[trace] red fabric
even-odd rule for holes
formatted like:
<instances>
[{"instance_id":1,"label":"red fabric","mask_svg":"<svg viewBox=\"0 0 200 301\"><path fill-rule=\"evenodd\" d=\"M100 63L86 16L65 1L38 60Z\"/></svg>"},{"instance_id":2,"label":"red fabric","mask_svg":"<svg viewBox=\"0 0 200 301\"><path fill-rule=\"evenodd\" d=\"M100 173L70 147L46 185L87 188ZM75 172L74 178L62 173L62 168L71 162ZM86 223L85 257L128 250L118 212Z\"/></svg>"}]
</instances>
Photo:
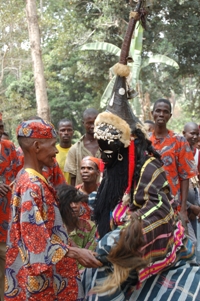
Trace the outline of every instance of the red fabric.
<instances>
[{"instance_id":1,"label":"red fabric","mask_svg":"<svg viewBox=\"0 0 200 301\"><path fill-rule=\"evenodd\" d=\"M16 149L17 154L18 158L18 159L20 162L21 166L25 165L24 164L24 155L22 150L20 146Z\"/></svg>"},{"instance_id":2,"label":"red fabric","mask_svg":"<svg viewBox=\"0 0 200 301\"><path fill-rule=\"evenodd\" d=\"M78 271L75 259L72 259L65 256L67 249L68 237L62 222L56 199L56 193L54 189L37 176L28 174L23 168L17 178L16 184L12 198L11 205L12 208L8 233L8 247L6 257L6 275L5 300L18 300L22 301L29 300L36 301L49 300L65 300L74 301L78 299L79 281L77 281Z\"/></svg>"},{"instance_id":3,"label":"red fabric","mask_svg":"<svg viewBox=\"0 0 200 301\"><path fill-rule=\"evenodd\" d=\"M2 140L0 143L1 143L0 164L0 184L3 183L9 185L14 181L16 176L18 172L21 168L22 167L18 159L17 153L14 145L11 141L7 140ZM8 224L9 213L10 209L11 191L10 191L5 195L7 196L1 197L0 195L0 242L6 242L6 240Z\"/></svg>"},{"instance_id":4,"label":"red fabric","mask_svg":"<svg viewBox=\"0 0 200 301\"><path fill-rule=\"evenodd\" d=\"M100 159L100 167L99 168L101 173L103 173L105 166L104 161L103 163L102 159Z\"/></svg>"},{"instance_id":5,"label":"red fabric","mask_svg":"<svg viewBox=\"0 0 200 301\"><path fill-rule=\"evenodd\" d=\"M130 193L131 188L132 184L132 181L135 168L135 147L134 140L131 140L131 142L129 148L129 163L128 180L128 186L126 190L126 193Z\"/></svg>"},{"instance_id":6,"label":"red fabric","mask_svg":"<svg viewBox=\"0 0 200 301\"><path fill-rule=\"evenodd\" d=\"M181 202L180 187L180 181L182 180L189 179L197 175L197 171L195 166L194 157L189 144L186 139L182 136L176 134L168 129L168 135L163 138L157 138L153 132L150 138L153 146L156 150L161 156L163 163L163 167L165 170L166 174L171 190L173 196L179 206Z\"/></svg>"},{"instance_id":7,"label":"red fabric","mask_svg":"<svg viewBox=\"0 0 200 301\"><path fill-rule=\"evenodd\" d=\"M81 204L82 208L81 206L81 211L79 217L81 217L83 219L87 220L91 220L91 210L88 204L89 203L82 202ZM86 193L82 191L83 182L82 184L77 185L76 188L77 189L84 193Z\"/></svg>"},{"instance_id":8,"label":"red fabric","mask_svg":"<svg viewBox=\"0 0 200 301\"><path fill-rule=\"evenodd\" d=\"M82 211L80 215L81 218L87 220L91 220L91 210L88 204L87 203L83 203L82 201L82 207L83 205Z\"/></svg>"},{"instance_id":9,"label":"red fabric","mask_svg":"<svg viewBox=\"0 0 200 301\"><path fill-rule=\"evenodd\" d=\"M41 119L35 119L37 120L32 120L24 121L18 126L16 131L17 135L17 136L24 137L40 139L49 139L54 138L57 136L56 131L53 125L49 122L45 121Z\"/></svg>"},{"instance_id":10,"label":"red fabric","mask_svg":"<svg viewBox=\"0 0 200 301\"><path fill-rule=\"evenodd\" d=\"M63 173L59 165L55 158L54 160L55 162L53 166L54 167L43 167L42 173L43 175L54 188L55 188L59 185L64 184L66 184L66 181Z\"/></svg>"},{"instance_id":11,"label":"red fabric","mask_svg":"<svg viewBox=\"0 0 200 301\"><path fill-rule=\"evenodd\" d=\"M85 157L81 160L89 160L93 162L97 165L98 169L100 169L100 159L95 157L89 156Z\"/></svg>"},{"instance_id":12,"label":"red fabric","mask_svg":"<svg viewBox=\"0 0 200 301\"><path fill-rule=\"evenodd\" d=\"M197 150L198 152L198 159L197 166L199 172L200 170L200 150L199 150L196 148L194 148L194 152L193 153L195 157Z\"/></svg>"}]
</instances>

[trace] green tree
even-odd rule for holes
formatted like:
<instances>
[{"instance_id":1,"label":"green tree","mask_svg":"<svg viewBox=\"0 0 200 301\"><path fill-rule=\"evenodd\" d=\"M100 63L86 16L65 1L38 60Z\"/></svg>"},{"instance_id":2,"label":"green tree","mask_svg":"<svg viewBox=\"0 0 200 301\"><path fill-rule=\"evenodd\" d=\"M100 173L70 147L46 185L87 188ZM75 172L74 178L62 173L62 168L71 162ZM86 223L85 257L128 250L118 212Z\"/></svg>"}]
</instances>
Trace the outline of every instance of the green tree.
<instances>
[{"instance_id":1,"label":"green tree","mask_svg":"<svg viewBox=\"0 0 200 301\"><path fill-rule=\"evenodd\" d=\"M60 118L68 117L73 119L77 128L81 132L81 114L86 107L93 106L99 109L101 97L109 81L109 70L116 61L116 55L108 53L93 51L81 51L80 47L86 43L105 42L113 44L120 48L127 28L130 7L125 0L93 0L89 2L77 0L60 0L56 1L50 0L39 0L38 5L38 13L41 36L43 58L48 97L52 121L56 124ZM198 0L190 1L168 0L164 1L151 1L147 22L147 30L144 31L142 61L154 55L165 55L179 63L179 70L163 64L151 64L140 70L140 79L143 83L142 90L144 94L148 92L152 104L159 97L163 96L171 99L173 103L179 102L179 106L187 105L183 108L192 119L192 112L195 111L195 119L200 118L199 95L199 43L200 39L198 32L200 19L199 17ZM27 115L28 105L34 110L36 105L33 83L31 61L25 13L25 4L23 0L19 0L16 7L15 0L8 0L0 3L0 19L2 26L0 37L1 52L0 56L2 69L1 68L0 95L0 100L3 105L3 115L14 119L17 115L16 111L20 109L19 118ZM26 102L30 104L21 107L19 102ZM14 112L11 107L15 107L16 103L20 106Z\"/></svg>"},{"instance_id":2,"label":"green tree","mask_svg":"<svg viewBox=\"0 0 200 301\"><path fill-rule=\"evenodd\" d=\"M179 70L173 70L170 68L152 68L147 69L145 73L142 74L142 79L148 89L150 88L152 101L154 101L160 96L165 96L170 98L172 90L177 95L182 96L184 91L186 88L183 83L188 82L188 80L192 75L193 80L193 84L188 90L194 89L195 91L199 91L200 65L200 58L198 54L198 50L200 46L200 38L197 31L200 26L200 20L199 1L195 0L191 2L183 0L181 1L173 1L167 0L165 1L154 1L152 6L150 8L150 13L147 20L148 30L144 32L145 39L143 55L145 57L148 52L151 52L161 54L165 54L175 60L179 65ZM199 113L199 93L197 93L190 104L188 113L192 118L191 113L194 109L198 115ZM151 75L149 79L149 74Z\"/></svg>"}]
</instances>

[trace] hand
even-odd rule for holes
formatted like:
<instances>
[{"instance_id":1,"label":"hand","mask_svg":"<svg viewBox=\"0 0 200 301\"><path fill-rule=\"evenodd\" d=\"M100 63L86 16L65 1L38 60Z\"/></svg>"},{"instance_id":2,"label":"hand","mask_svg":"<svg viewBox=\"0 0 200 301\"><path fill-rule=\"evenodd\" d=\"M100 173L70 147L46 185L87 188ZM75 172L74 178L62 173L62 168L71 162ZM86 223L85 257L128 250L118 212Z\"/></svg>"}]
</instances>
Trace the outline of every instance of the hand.
<instances>
[{"instance_id":1,"label":"hand","mask_svg":"<svg viewBox=\"0 0 200 301\"><path fill-rule=\"evenodd\" d=\"M180 214L182 221L186 223L186 224L189 223L188 215L187 214L187 210L183 210L181 207Z\"/></svg>"},{"instance_id":2,"label":"hand","mask_svg":"<svg viewBox=\"0 0 200 301\"><path fill-rule=\"evenodd\" d=\"M197 216L200 214L200 206L194 205L190 205L190 208L194 215Z\"/></svg>"},{"instance_id":3,"label":"hand","mask_svg":"<svg viewBox=\"0 0 200 301\"><path fill-rule=\"evenodd\" d=\"M197 220L200 224L200 211L199 214L197 216Z\"/></svg>"},{"instance_id":4,"label":"hand","mask_svg":"<svg viewBox=\"0 0 200 301\"><path fill-rule=\"evenodd\" d=\"M67 254L67 257L73 258L77 260L81 265L87 268L97 268L103 265L102 264L102 263L95 258L96 253L95 253L90 250L73 247L69 247L69 250Z\"/></svg>"},{"instance_id":5,"label":"hand","mask_svg":"<svg viewBox=\"0 0 200 301\"><path fill-rule=\"evenodd\" d=\"M9 191L11 191L11 187L10 189L9 185L4 184L0 184L0 197L4 197L8 192Z\"/></svg>"}]
</instances>

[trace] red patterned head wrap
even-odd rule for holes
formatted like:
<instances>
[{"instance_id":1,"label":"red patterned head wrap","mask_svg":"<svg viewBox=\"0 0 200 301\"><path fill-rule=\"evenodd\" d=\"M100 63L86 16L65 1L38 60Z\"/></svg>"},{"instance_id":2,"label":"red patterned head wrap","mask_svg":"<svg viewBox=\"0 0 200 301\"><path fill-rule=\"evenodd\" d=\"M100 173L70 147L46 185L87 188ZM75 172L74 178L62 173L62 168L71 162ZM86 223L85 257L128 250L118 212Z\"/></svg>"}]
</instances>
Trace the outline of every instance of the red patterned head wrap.
<instances>
[{"instance_id":1,"label":"red patterned head wrap","mask_svg":"<svg viewBox=\"0 0 200 301\"><path fill-rule=\"evenodd\" d=\"M84 157L82 160L89 160L93 162L97 165L98 169L100 169L100 159L99 159L95 157L89 156Z\"/></svg>"},{"instance_id":2,"label":"red patterned head wrap","mask_svg":"<svg viewBox=\"0 0 200 301\"><path fill-rule=\"evenodd\" d=\"M49 122L45 121L42 119L33 119L31 120L23 121L17 128L16 132L18 137L34 138L41 139L45 139L56 138L57 136L56 131L53 125Z\"/></svg>"}]
</instances>

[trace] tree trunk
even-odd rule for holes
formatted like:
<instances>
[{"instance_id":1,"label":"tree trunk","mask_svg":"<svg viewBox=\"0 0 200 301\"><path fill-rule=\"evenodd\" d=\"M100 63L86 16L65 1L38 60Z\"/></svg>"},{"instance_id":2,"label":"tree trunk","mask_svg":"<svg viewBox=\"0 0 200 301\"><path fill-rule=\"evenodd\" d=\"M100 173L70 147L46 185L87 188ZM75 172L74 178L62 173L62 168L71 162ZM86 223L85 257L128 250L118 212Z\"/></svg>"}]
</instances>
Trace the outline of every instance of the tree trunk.
<instances>
[{"instance_id":1,"label":"tree trunk","mask_svg":"<svg viewBox=\"0 0 200 301\"><path fill-rule=\"evenodd\" d=\"M153 118L151 114L151 105L150 96L149 92L146 92L144 95L144 121L147 120L152 120L153 122Z\"/></svg>"},{"instance_id":2,"label":"tree trunk","mask_svg":"<svg viewBox=\"0 0 200 301\"><path fill-rule=\"evenodd\" d=\"M32 57L34 74L35 88L37 106L37 110L38 116L46 120L50 120L50 112L48 103L46 87L46 83L44 75L44 69L42 60L42 56L40 42L40 34L37 16L37 13L36 0L26 0L26 10L28 26L31 51L31 55Z\"/></svg>"}]
</instances>

